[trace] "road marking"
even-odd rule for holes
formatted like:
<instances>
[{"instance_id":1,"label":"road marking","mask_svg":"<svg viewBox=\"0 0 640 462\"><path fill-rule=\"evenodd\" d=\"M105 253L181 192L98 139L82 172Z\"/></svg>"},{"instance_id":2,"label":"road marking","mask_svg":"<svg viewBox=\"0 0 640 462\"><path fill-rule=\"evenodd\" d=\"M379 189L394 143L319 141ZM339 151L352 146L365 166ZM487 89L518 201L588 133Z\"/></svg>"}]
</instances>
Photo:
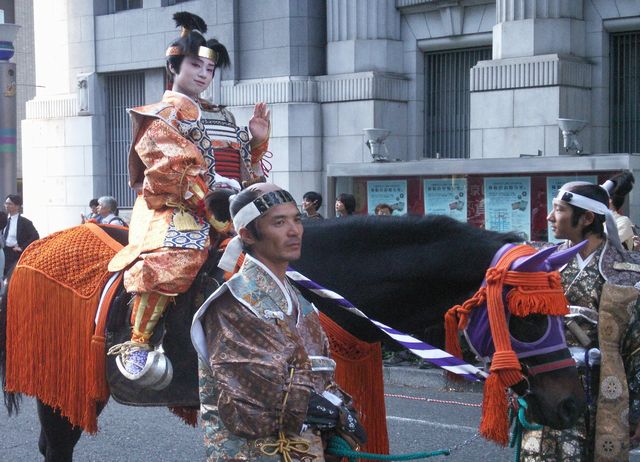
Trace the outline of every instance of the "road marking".
<instances>
[{"instance_id":1,"label":"road marking","mask_svg":"<svg viewBox=\"0 0 640 462\"><path fill-rule=\"evenodd\" d=\"M387 416L387 420L402 422L407 423L412 423L429 426L446 429L458 430L461 431L471 432L475 433L479 430L475 427L465 426L449 424L446 424L417 419L406 418L394 416Z\"/></svg>"}]
</instances>

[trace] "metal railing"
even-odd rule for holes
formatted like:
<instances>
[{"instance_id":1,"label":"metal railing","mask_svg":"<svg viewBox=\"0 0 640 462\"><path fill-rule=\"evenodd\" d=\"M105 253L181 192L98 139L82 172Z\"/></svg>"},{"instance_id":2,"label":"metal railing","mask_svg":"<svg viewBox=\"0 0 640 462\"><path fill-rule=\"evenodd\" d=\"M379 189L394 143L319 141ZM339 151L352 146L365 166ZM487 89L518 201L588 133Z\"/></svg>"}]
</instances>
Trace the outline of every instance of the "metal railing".
<instances>
[{"instance_id":1,"label":"metal railing","mask_svg":"<svg viewBox=\"0 0 640 462\"><path fill-rule=\"evenodd\" d=\"M106 138L107 150L107 182L108 194L116 198L120 207L132 207L135 200L135 194L128 185L128 154L130 145L132 141L131 124L126 109L132 107L143 105L145 101L145 76L143 71L134 73L122 73L106 75L105 80L106 108L106 118L107 134Z\"/></svg>"},{"instance_id":2,"label":"metal railing","mask_svg":"<svg viewBox=\"0 0 640 462\"><path fill-rule=\"evenodd\" d=\"M491 47L480 47L474 48L429 52L425 53L425 158L469 158L470 94L470 69L479 61L491 59Z\"/></svg>"},{"instance_id":3,"label":"metal railing","mask_svg":"<svg viewBox=\"0 0 640 462\"><path fill-rule=\"evenodd\" d=\"M610 137L610 152L640 152L640 31L616 33L610 35Z\"/></svg>"}]
</instances>

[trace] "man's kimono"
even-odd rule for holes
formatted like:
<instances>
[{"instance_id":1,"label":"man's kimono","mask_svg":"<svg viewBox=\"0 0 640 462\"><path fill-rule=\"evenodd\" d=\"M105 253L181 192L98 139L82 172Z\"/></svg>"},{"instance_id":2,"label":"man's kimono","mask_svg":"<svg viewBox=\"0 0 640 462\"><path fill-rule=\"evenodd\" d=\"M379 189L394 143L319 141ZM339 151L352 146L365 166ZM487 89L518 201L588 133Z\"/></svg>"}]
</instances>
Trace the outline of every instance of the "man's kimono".
<instances>
[{"instance_id":1,"label":"man's kimono","mask_svg":"<svg viewBox=\"0 0 640 462\"><path fill-rule=\"evenodd\" d=\"M344 399L349 399L338 388L334 381L333 362L329 358L328 340L322 329L316 309L287 281L281 282L263 265L248 254L241 270L209 298L195 315L192 330L192 340L201 360L200 388L202 417L205 429L205 444L209 460L281 461L281 455L266 453L273 450L275 440L281 431L294 443L291 455L294 461L324 461L322 434L304 424L311 391L321 394L326 390ZM295 441L308 443L308 449L298 452Z\"/></svg>"}]
</instances>

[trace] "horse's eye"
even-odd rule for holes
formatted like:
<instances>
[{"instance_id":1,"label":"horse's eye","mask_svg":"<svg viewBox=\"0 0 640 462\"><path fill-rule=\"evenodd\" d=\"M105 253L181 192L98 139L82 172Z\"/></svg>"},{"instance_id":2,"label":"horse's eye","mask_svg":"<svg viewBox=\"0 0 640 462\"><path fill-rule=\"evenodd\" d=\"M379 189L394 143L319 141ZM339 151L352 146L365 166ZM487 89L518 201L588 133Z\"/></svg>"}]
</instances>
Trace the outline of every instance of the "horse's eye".
<instances>
[{"instance_id":1,"label":"horse's eye","mask_svg":"<svg viewBox=\"0 0 640 462\"><path fill-rule=\"evenodd\" d=\"M523 343L533 343L539 341L547 332L549 324L548 316L537 314L524 317L511 316L509 322L509 330L512 337Z\"/></svg>"}]
</instances>

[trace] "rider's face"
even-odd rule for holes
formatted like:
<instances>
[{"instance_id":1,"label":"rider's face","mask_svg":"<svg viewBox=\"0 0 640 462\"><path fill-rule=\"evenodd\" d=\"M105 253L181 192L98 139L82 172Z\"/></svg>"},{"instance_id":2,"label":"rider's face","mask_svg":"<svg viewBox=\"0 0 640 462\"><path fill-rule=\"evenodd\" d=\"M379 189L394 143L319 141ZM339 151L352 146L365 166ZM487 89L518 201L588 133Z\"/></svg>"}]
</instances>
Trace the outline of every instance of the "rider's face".
<instances>
[{"instance_id":1,"label":"rider's face","mask_svg":"<svg viewBox=\"0 0 640 462\"><path fill-rule=\"evenodd\" d=\"M207 88L212 81L215 71L215 63L211 60L207 58L190 56L185 56L180 67L180 72L176 73L172 70L174 80L173 83L173 91L181 93L193 98L195 98Z\"/></svg>"},{"instance_id":2,"label":"rider's face","mask_svg":"<svg viewBox=\"0 0 640 462\"><path fill-rule=\"evenodd\" d=\"M296 260L300 257L303 231L300 212L294 203L287 203L274 206L264 215L255 221L261 238L258 240L246 231L241 234L244 241L251 246L252 255L271 269L286 267L290 261Z\"/></svg>"}]
</instances>

